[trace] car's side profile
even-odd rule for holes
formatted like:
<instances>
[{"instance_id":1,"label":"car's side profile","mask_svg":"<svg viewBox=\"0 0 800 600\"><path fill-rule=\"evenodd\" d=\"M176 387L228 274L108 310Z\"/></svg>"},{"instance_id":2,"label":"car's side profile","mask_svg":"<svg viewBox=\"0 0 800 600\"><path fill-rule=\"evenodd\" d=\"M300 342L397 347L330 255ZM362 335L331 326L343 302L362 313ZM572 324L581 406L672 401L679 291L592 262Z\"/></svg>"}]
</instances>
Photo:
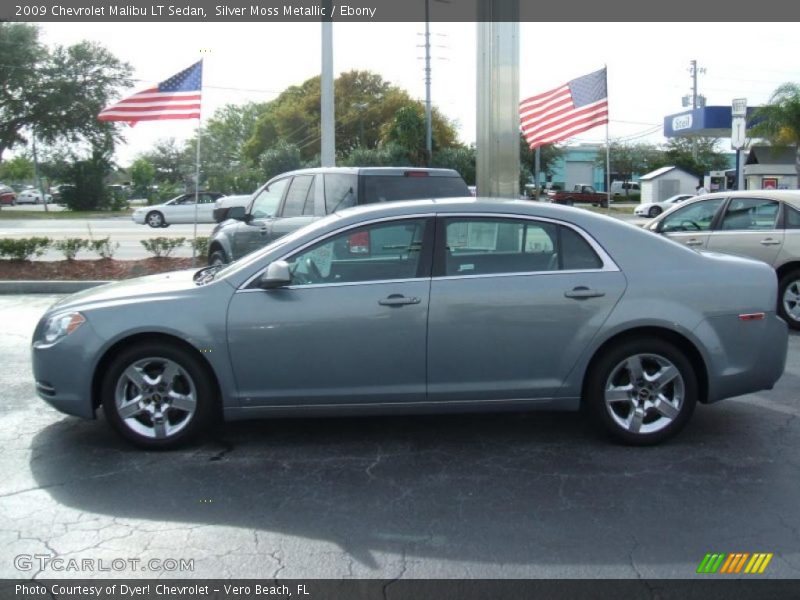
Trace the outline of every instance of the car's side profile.
<instances>
[{"instance_id":1,"label":"car's side profile","mask_svg":"<svg viewBox=\"0 0 800 600\"><path fill-rule=\"evenodd\" d=\"M633 213L638 216L642 216L651 218L655 218L663 212L671 208L676 205L686 201L694 197L694 194L678 194L668 198L665 200L660 202L642 203L636 206Z\"/></svg>"},{"instance_id":2,"label":"car's side profile","mask_svg":"<svg viewBox=\"0 0 800 600\"><path fill-rule=\"evenodd\" d=\"M154 276L107 285L70 296L51 307L33 333L33 366L38 395L61 411L90 419L101 405L112 425L131 442L150 448L174 446L200 432L220 411L227 420L254 417L587 408L612 436L632 444L655 444L675 434L686 424L696 405L771 387L783 372L787 348L787 325L775 315L776 283L774 272L761 262L723 255L703 255L619 221L585 211L530 202L459 199L392 203L351 209L321 219L228 266Z\"/></svg>"},{"instance_id":3,"label":"car's side profile","mask_svg":"<svg viewBox=\"0 0 800 600\"><path fill-rule=\"evenodd\" d=\"M172 224L183 224L194 223L196 218L198 223L215 223L213 213L216 199L223 197L223 194L216 192L201 191L197 193L190 192L179 195L165 203L138 208L131 214L133 222L139 224L146 224L153 228L167 227Z\"/></svg>"},{"instance_id":4,"label":"car's side profile","mask_svg":"<svg viewBox=\"0 0 800 600\"><path fill-rule=\"evenodd\" d=\"M793 329L800 329L800 192L794 191L754 190L750 191L724 192L703 195L665 213L647 225L649 229L695 249L730 253L760 260L774 267L779 281L777 311Z\"/></svg>"}]
</instances>

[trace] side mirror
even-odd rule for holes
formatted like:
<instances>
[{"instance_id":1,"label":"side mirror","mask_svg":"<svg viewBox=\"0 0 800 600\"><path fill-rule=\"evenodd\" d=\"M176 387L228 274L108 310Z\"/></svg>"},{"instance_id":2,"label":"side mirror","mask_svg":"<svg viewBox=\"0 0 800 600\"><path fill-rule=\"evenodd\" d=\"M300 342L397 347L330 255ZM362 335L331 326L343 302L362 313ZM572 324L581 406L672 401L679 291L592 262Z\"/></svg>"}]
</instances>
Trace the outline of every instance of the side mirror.
<instances>
[{"instance_id":1,"label":"side mirror","mask_svg":"<svg viewBox=\"0 0 800 600\"><path fill-rule=\"evenodd\" d=\"M229 209L227 214L227 218L247 222L249 221L249 216L246 211L246 208L242 206L234 206Z\"/></svg>"},{"instance_id":2,"label":"side mirror","mask_svg":"<svg viewBox=\"0 0 800 600\"><path fill-rule=\"evenodd\" d=\"M259 281L259 287L263 289L276 289L290 284L292 279L288 263L284 261L276 261L269 264L266 271L261 277Z\"/></svg>"}]
</instances>

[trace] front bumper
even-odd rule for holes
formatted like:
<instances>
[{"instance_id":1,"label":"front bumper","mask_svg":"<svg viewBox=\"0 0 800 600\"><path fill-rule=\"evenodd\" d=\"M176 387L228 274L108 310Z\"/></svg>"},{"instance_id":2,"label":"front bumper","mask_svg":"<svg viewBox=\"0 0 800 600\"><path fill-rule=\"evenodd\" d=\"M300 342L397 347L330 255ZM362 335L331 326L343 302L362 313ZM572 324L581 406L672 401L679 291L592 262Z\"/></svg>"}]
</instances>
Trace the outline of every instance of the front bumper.
<instances>
[{"instance_id":1,"label":"front bumper","mask_svg":"<svg viewBox=\"0 0 800 600\"><path fill-rule=\"evenodd\" d=\"M87 321L74 332L52 344L34 341L31 348L32 365L37 395L43 400L61 412L92 420L95 416L92 401L92 375L94 371L94 362L101 345L100 339ZM40 323L34 335L34 340L38 338L44 324Z\"/></svg>"},{"instance_id":2,"label":"front bumper","mask_svg":"<svg viewBox=\"0 0 800 600\"><path fill-rule=\"evenodd\" d=\"M134 212L131 217L134 223L139 224L145 224L145 213L138 214Z\"/></svg>"}]
</instances>

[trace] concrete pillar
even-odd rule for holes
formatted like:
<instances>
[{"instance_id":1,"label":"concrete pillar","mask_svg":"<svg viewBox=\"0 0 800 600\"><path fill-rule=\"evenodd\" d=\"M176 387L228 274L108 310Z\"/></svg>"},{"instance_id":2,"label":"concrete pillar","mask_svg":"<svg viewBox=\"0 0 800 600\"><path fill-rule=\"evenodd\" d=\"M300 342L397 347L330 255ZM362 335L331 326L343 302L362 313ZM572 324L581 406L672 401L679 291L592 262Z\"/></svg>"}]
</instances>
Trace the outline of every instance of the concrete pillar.
<instances>
[{"instance_id":1,"label":"concrete pillar","mask_svg":"<svg viewBox=\"0 0 800 600\"><path fill-rule=\"evenodd\" d=\"M519 0L478 0L477 49L477 126L476 133L477 167L476 179L478 195L511 198L519 198L519 175L520 171L519 144Z\"/></svg>"}]
</instances>

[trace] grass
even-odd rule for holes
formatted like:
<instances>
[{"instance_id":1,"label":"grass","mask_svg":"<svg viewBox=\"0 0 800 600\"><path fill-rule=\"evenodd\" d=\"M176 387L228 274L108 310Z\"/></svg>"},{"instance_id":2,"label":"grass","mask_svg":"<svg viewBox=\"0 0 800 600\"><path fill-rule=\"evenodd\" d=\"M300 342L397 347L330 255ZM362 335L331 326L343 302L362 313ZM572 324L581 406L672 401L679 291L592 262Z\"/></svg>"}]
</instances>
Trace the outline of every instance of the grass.
<instances>
[{"instance_id":1,"label":"grass","mask_svg":"<svg viewBox=\"0 0 800 600\"><path fill-rule=\"evenodd\" d=\"M0 220L23 219L88 219L131 216L133 209L117 211L79 211L61 210L57 211L11 210L0 209Z\"/></svg>"},{"instance_id":2,"label":"grass","mask_svg":"<svg viewBox=\"0 0 800 600\"><path fill-rule=\"evenodd\" d=\"M604 214L610 213L625 214L633 214L633 208L629 206L625 207L621 206L614 206L613 204L608 208L596 207L584 205L580 207L582 207L592 211Z\"/></svg>"}]
</instances>

